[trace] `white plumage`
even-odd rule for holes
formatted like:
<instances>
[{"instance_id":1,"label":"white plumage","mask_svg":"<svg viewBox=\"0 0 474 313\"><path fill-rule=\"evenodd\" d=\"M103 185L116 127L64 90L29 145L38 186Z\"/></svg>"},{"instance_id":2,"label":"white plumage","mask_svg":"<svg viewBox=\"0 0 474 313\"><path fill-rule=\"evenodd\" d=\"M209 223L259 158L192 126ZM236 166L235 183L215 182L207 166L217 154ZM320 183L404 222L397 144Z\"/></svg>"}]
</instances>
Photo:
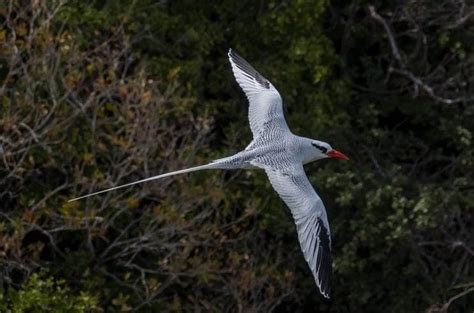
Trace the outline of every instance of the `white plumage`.
<instances>
[{"instance_id":1,"label":"white plumage","mask_svg":"<svg viewBox=\"0 0 474 313\"><path fill-rule=\"evenodd\" d=\"M178 174L207 169L261 168L265 171L273 187L289 208L295 221L299 241L305 259L314 277L317 286L324 297L329 298L330 294L331 260L331 244L330 229L324 204L311 185L303 169L303 165L316 160L330 157L344 159L349 158L337 150L332 149L330 145L324 142L294 135L289 129L284 117L281 96L275 87L240 56L230 49L228 55L236 81L243 90L249 102L249 122L253 136L253 140L246 149L232 156L213 161L209 164L159 175L93 193L70 200L72 201L109 191L144 182Z\"/></svg>"}]
</instances>

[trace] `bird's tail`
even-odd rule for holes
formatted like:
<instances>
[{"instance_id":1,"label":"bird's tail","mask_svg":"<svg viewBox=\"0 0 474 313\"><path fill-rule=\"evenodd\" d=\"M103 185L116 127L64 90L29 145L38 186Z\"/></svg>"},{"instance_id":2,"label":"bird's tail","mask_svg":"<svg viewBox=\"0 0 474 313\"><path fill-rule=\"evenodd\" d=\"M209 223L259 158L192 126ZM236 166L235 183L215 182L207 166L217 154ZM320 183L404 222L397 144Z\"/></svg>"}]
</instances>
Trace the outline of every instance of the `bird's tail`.
<instances>
[{"instance_id":1,"label":"bird's tail","mask_svg":"<svg viewBox=\"0 0 474 313\"><path fill-rule=\"evenodd\" d=\"M68 202L74 201L95 195L122 188L145 182L175 175L202 170L209 169L214 169L225 168L222 163L217 160L208 164L171 172L155 176L122 185L99 191L72 199L68 200Z\"/></svg>"}]
</instances>

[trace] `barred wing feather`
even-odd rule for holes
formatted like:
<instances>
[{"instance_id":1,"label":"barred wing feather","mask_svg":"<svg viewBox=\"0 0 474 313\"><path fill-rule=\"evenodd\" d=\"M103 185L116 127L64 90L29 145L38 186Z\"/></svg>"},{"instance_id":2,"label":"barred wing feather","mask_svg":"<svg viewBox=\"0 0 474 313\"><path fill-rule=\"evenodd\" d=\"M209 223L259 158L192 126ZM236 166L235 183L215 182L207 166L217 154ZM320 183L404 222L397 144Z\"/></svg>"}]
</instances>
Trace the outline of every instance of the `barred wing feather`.
<instances>
[{"instance_id":1,"label":"barred wing feather","mask_svg":"<svg viewBox=\"0 0 474 313\"><path fill-rule=\"evenodd\" d=\"M297 227L298 236L304 256L311 270L317 285L324 297L329 298L330 294L331 264L331 245L330 230L324 205L310 183L301 164L297 168L287 169L284 171L266 169L267 174L273 187L288 206L292 214Z\"/></svg>"},{"instance_id":2,"label":"barred wing feather","mask_svg":"<svg viewBox=\"0 0 474 313\"><path fill-rule=\"evenodd\" d=\"M282 100L279 93L272 84L252 67L249 63L236 53L230 49L228 54L229 58L235 78L238 83L243 90L249 102L249 117L250 127L254 137L255 138L259 136L266 125L272 124L271 127L278 127L290 131L285 120L282 107Z\"/></svg>"}]
</instances>

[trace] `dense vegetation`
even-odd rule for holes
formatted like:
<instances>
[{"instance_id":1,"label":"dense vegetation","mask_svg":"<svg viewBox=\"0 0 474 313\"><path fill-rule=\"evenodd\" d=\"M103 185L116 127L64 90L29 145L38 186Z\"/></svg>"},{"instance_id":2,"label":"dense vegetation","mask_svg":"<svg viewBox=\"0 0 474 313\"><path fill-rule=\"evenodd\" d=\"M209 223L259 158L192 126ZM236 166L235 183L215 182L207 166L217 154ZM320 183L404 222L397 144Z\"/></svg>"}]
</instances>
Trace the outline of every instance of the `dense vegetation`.
<instances>
[{"instance_id":1,"label":"dense vegetation","mask_svg":"<svg viewBox=\"0 0 474 313\"><path fill-rule=\"evenodd\" d=\"M471 312L474 308L474 160L474 5L465 0L415 1L332 1L326 0L212 1L98 0L3 0L0 7L0 310L16 312L148 311L263 312ZM325 140L351 157L351 162L322 161L307 167L308 175L326 204L333 234L333 298L327 302L320 296L301 253L291 215L271 187L263 171L202 172L144 184L67 204L68 198L164 172L200 164L242 150L251 139L245 98L234 80L225 54L230 46L245 57L278 88L284 99L287 120L294 133Z\"/></svg>"}]
</instances>

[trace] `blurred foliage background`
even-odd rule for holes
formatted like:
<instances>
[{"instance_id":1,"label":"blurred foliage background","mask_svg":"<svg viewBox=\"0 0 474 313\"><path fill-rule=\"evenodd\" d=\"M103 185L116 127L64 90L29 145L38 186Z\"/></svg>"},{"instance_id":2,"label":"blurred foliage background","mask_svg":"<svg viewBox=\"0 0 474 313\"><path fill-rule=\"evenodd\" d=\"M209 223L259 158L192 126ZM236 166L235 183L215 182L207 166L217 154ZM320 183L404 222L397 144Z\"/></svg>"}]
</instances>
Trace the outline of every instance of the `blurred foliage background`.
<instances>
[{"instance_id":1,"label":"blurred foliage background","mask_svg":"<svg viewBox=\"0 0 474 313\"><path fill-rule=\"evenodd\" d=\"M471 312L474 308L473 235L474 219L474 86L474 3L462 0L422 1L311 0L223 1L216 2L139 0L3 0L0 5L0 311L4 312L183 312ZM247 103L230 70L226 54L231 46L276 85L283 97L289 126L297 134L327 141L351 157L351 162L323 161L307 166L308 175L326 204L333 234L333 293L331 301L322 300L300 251L292 217L261 171L201 172L144 184L67 204L69 198L157 174L204 163L242 150L252 138L247 122Z\"/></svg>"}]
</instances>

